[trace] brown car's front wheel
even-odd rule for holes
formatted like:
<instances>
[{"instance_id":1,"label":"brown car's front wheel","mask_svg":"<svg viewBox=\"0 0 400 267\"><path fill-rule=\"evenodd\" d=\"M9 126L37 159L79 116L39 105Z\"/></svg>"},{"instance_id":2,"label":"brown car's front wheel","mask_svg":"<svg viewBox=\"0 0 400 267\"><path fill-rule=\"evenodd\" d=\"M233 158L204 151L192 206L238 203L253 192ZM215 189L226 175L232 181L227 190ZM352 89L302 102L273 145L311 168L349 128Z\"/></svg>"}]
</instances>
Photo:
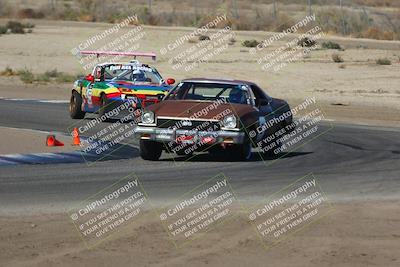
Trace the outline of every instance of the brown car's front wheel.
<instances>
[{"instance_id":1,"label":"brown car's front wheel","mask_svg":"<svg viewBox=\"0 0 400 267\"><path fill-rule=\"evenodd\" d=\"M157 161L160 157L162 153L162 144L160 143L149 140L140 140L140 155L142 159L147 160Z\"/></svg>"},{"instance_id":2,"label":"brown car's front wheel","mask_svg":"<svg viewBox=\"0 0 400 267\"><path fill-rule=\"evenodd\" d=\"M244 140L243 144L237 144L232 147L232 151L233 150L231 155L235 160L246 161L251 159L252 155L252 147L250 139L246 136Z\"/></svg>"}]
</instances>

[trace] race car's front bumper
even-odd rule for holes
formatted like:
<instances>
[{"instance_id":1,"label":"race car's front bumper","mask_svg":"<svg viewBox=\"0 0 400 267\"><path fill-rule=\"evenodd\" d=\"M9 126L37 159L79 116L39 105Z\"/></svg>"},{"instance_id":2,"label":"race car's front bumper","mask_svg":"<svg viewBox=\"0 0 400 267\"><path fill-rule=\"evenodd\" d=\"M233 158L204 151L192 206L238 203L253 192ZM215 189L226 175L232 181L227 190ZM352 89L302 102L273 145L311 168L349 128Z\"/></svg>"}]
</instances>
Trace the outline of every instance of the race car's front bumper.
<instances>
[{"instance_id":1,"label":"race car's front bumper","mask_svg":"<svg viewBox=\"0 0 400 267\"><path fill-rule=\"evenodd\" d=\"M143 126L138 126L135 130L136 137L142 139L155 141L159 142L192 143L197 143L220 144L224 143L233 144L242 144L244 141L245 132L223 130L209 132L211 131L184 130L182 129L169 129L153 127Z\"/></svg>"}]
</instances>

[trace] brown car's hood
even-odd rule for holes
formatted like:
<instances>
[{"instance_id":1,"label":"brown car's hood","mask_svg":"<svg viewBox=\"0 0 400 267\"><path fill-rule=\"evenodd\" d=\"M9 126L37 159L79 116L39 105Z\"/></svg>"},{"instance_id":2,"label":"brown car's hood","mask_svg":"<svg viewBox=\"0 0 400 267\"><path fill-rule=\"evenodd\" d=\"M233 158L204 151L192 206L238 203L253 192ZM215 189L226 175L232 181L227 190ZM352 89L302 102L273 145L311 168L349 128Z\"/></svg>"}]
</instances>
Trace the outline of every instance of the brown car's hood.
<instances>
[{"instance_id":1,"label":"brown car's hood","mask_svg":"<svg viewBox=\"0 0 400 267\"><path fill-rule=\"evenodd\" d=\"M231 114L236 114L239 118L252 113L257 112L256 109L249 105L239 104L224 103L218 104L215 102L203 102L187 100L166 100L159 103L150 106L146 109L153 111L157 117L178 117L187 118L194 117L200 119L211 119L223 113L223 114L227 115L227 111Z\"/></svg>"}]
</instances>

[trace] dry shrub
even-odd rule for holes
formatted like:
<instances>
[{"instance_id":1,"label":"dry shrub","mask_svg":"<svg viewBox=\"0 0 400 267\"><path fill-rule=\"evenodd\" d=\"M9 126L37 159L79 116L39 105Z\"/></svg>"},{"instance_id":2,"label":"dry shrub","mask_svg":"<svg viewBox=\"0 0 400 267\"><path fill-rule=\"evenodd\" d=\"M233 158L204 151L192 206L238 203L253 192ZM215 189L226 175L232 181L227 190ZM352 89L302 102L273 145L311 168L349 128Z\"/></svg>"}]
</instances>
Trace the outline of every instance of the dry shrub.
<instances>
[{"instance_id":1,"label":"dry shrub","mask_svg":"<svg viewBox=\"0 0 400 267\"><path fill-rule=\"evenodd\" d=\"M392 64L390 60L387 58L380 58L376 60L376 64L381 65L390 65Z\"/></svg>"},{"instance_id":2,"label":"dry shrub","mask_svg":"<svg viewBox=\"0 0 400 267\"><path fill-rule=\"evenodd\" d=\"M0 16L27 18L43 18L61 20L103 21L115 23L134 13L138 15L142 23L152 25L200 27L215 19L218 14L227 14L227 20L220 21L216 28L223 28L228 26L236 30L252 30L281 31L286 30L298 22L300 14L307 12L306 0L284 0L276 1L279 3L277 17L273 17L272 0L240 1L196 1L196 10L192 1L152 1L152 9L148 9L148 1L82 0L44 1L36 1L42 4L40 8L34 8L25 4L22 9L18 9L18 5L12 4L10 0L0 0ZM371 9L368 13L346 1L343 9L333 7L335 1L321 0L314 0L312 5L317 17L317 23L325 33L341 34L353 36L386 40L400 39L400 13L396 18L395 10L383 9L377 11ZM400 7L400 1L386 0L351 0L356 2L361 6ZM316 24L310 23L299 30L305 32ZM368 29L373 26L377 29Z\"/></svg>"},{"instance_id":3,"label":"dry shrub","mask_svg":"<svg viewBox=\"0 0 400 267\"><path fill-rule=\"evenodd\" d=\"M28 69L25 69L18 71L18 74L22 82L23 81L25 83L33 83L35 79L35 77L33 73L29 70Z\"/></svg>"},{"instance_id":4,"label":"dry shrub","mask_svg":"<svg viewBox=\"0 0 400 267\"><path fill-rule=\"evenodd\" d=\"M230 22L235 30L255 30L260 31L258 30L275 31L282 31L287 30L297 22L297 21L285 14L279 14L276 19L272 16L270 10L266 11L261 9L254 9L255 16L251 15L252 16L241 16L238 18L230 18Z\"/></svg>"},{"instance_id":5,"label":"dry shrub","mask_svg":"<svg viewBox=\"0 0 400 267\"><path fill-rule=\"evenodd\" d=\"M256 47L260 42L254 39L250 40L246 40L242 42L242 46L247 47Z\"/></svg>"},{"instance_id":6,"label":"dry shrub","mask_svg":"<svg viewBox=\"0 0 400 267\"><path fill-rule=\"evenodd\" d=\"M317 12L317 20L322 29L326 32L340 33L346 35L350 35L354 37L384 40L394 40L400 37L396 29L400 27L400 15L398 19L392 19L390 23L392 26L383 23L378 20L373 20L374 16L368 16L368 13L362 12L362 10L353 10L347 7L342 10L339 8L329 8L321 7ZM388 13L383 13L379 16L389 17Z\"/></svg>"},{"instance_id":7,"label":"dry shrub","mask_svg":"<svg viewBox=\"0 0 400 267\"><path fill-rule=\"evenodd\" d=\"M275 20L272 26L275 32L276 31L283 31L287 30L291 31L288 29L297 23L293 18L292 18L284 14L279 14L276 21ZM301 30L300 28L299 30Z\"/></svg>"},{"instance_id":8,"label":"dry shrub","mask_svg":"<svg viewBox=\"0 0 400 267\"><path fill-rule=\"evenodd\" d=\"M354 3L360 5L368 6L381 7L400 7L400 2L391 0L353 0Z\"/></svg>"},{"instance_id":9,"label":"dry shrub","mask_svg":"<svg viewBox=\"0 0 400 267\"><path fill-rule=\"evenodd\" d=\"M1 71L0 74L2 76L12 76L17 75L17 72L16 72L11 68L7 66L5 69L6 70Z\"/></svg>"},{"instance_id":10,"label":"dry shrub","mask_svg":"<svg viewBox=\"0 0 400 267\"><path fill-rule=\"evenodd\" d=\"M206 35L200 35L198 38L199 41L205 41L210 40L210 37Z\"/></svg>"},{"instance_id":11,"label":"dry shrub","mask_svg":"<svg viewBox=\"0 0 400 267\"><path fill-rule=\"evenodd\" d=\"M335 53L333 54L332 55L332 60L336 63L341 63L345 61L343 59L339 54Z\"/></svg>"},{"instance_id":12,"label":"dry shrub","mask_svg":"<svg viewBox=\"0 0 400 267\"><path fill-rule=\"evenodd\" d=\"M393 32L383 31L375 27L370 27L365 31L361 33L361 37L364 38L382 40L392 40L395 38L395 34Z\"/></svg>"},{"instance_id":13,"label":"dry shrub","mask_svg":"<svg viewBox=\"0 0 400 267\"><path fill-rule=\"evenodd\" d=\"M314 39L307 37L303 37L305 38L300 39L297 43L298 46L305 47L312 47L316 45L317 43Z\"/></svg>"},{"instance_id":14,"label":"dry shrub","mask_svg":"<svg viewBox=\"0 0 400 267\"><path fill-rule=\"evenodd\" d=\"M15 13L15 5L10 4L11 1L4 0L0 0L0 17L9 17Z\"/></svg>"},{"instance_id":15,"label":"dry shrub","mask_svg":"<svg viewBox=\"0 0 400 267\"><path fill-rule=\"evenodd\" d=\"M8 21L5 27L11 31L11 33L22 34L26 33L25 32L25 28L32 28L34 27L30 25L32 24L26 25L21 23L17 21Z\"/></svg>"},{"instance_id":16,"label":"dry shrub","mask_svg":"<svg viewBox=\"0 0 400 267\"><path fill-rule=\"evenodd\" d=\"M340 50L343 48L340 46L341 45L337 43L332 41L326 41L328 42L323 42L321 46L323 47L321 48L328 49L335 49Z\"/></svg>"},{"instance_id":17,"label":"dry shrub","mask_svg":"<svg viewBox=\"0 0 400 267\"><path fill-rule=\"evenodd\" d=\"M79 21L90 22L94 22L95 20L93 16L88 14L83 14L79 16Z\"/></svg>"},{"instance_id":18,"label":"dry shrub","mask_svg":"<svg viewBox=\"0 0 400 267\"><path fill-rule=\"evenodd\" d=\"M370 21L368 17L363 13L359 11L343 10L339 8L331 8L333 7L325 8L321 7L316 13L318 23L322 29L326 32L342 33L346 35L351 34L358 34L367 29Z\"/></svg>"},{"instance_id":19,"label":"dry shrub","mask_svg":"<svg viewBox=\"0 0 400 267\"><path fill-rule=\"evenodd\" d=\"M42 11L33 9L31 8L23 8L25 9L20 9L17 14L18 18L24 19L31 18L36 19L40 19L45 17L45 15Z\"/></svg>"},{"instance_id":20,"label":"dry shrub","mask_svg":"<svg viewBox=\"0 0 400 267\"><path fill-rule=\"evenodd\" d=\"M6 34L8 29L4 26L0 25L0 36L2 34Z\"/></svg>"},{"instance_id":21,"label":"dry shrub","mask_svg":"<svg viewBox=\"0 0 400 267\"><path fill-rule=\"evenodd\" d=\"M232 27L233 23L233 18L232 18L228 16L226 20L221 20L217 25L212 27L213 28L223 28L228 27L226 26ZM207 25L207 23L208 23L216 19L217 16L213 16L205 15L204 17L200 18L199 25L198 25L199 27ZM219 16L221 16L220 14Z\"/></svg>"}]
</instances>

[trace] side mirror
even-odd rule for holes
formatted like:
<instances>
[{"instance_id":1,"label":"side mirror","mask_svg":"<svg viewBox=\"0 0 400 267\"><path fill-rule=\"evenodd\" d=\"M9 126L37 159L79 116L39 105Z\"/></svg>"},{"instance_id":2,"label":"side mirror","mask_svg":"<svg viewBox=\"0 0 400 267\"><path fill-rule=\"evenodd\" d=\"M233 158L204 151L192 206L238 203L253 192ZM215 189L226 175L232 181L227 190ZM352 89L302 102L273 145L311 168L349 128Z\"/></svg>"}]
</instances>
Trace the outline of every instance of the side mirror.
<instances>
[{"instance_id":1,"label":"side mirror","mask_svg":"<svg viewBox=\"0 0 400 267\"><path fill-rule=\"evenodd\" d=\"M91 74L89 74L85 76L85 80L89 81L89 82L93 83L95 79L93 75Z\"/></svg>"},{"instance_id":2,"label":"side mirror","mask_svg":"<svg viewBox=\"0 0 400 267\"><path fill-rule=\"evenodd\" d=\"M168 78L166 82L168 85L171 85L175 83L175 79L171 78Z\"/></svg>"}]
</instances>

